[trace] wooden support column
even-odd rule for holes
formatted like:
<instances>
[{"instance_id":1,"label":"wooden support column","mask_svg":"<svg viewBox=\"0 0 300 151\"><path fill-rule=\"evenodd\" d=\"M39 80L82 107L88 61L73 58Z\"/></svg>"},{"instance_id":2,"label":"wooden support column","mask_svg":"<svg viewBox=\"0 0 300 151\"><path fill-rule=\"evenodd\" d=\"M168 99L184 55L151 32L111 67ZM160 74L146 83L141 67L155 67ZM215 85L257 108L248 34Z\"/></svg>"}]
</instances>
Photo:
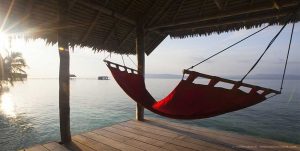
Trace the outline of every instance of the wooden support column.
<instances>
[{"instance_id":1,"label":"wooden support column","mask_svg":"<svg viewBox=\"0 0 300 151\"><path fill-rule=\"evenodd\" d=\"M136 27L136 51L137 55L138 69L139 74L143 74L141 75L145 76L145 58L144 41L144 26L142 22L138 22L137 26ZM140 121L143 121L144 119L144 108L139 104L137 104L136 109L136 119Z\"/></svg>"},{"instance_id":2,"label":"wooden support column","mask_svg":"<svg viewBox=\"0 0 300 151\"><path fill-rule=\"evenodd\" d=\"M59 75L59 107L60 125L61 143L66 144L70 143L71 142L70 121L70 104L69 100L70 94L69 71L69 49L67 33L67 29L63 28L58 30L57 41L58 39L58 48L60 60ZM67 23L68 2L63 0L59 0L58 2L59 26L63 27L68 24Z\"/></svg>"}]
</instances>

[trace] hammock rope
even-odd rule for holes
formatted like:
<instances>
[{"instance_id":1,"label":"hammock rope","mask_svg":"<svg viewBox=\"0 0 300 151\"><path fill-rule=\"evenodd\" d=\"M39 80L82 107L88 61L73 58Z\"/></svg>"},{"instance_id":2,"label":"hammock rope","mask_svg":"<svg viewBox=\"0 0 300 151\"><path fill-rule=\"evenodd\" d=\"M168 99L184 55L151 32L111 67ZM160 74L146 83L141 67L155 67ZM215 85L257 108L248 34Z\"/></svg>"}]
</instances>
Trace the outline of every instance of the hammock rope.
<instances>
[{"instance_id":1,"label":"hammock rope","mask_svg":"<svg viewBox=\"0 0 300 151\"><path fill-rule=\"evenodd\" d=\"M292 26L292 29L289 42L287 54L286 56L284 69L281 82L280 91L281 92L282 92L283 86L284 81L287 67L289 57L291 45L293 37L295 23L295 21Z\"/></svg>"},{"instance_id":2,"label":"hammock rope","mask_svg":"<svg viewBox=\"0 0 300 151\"><path fill-rule=\"evenodd\" d=\"M106 59L110 57L111 59L111 53L109 53L104 59L104 60L108 60Z\"/></svg>"},{"instance_id":3,"label":"hammock rope","mask_svg":"<svg viewBox=\"0 0 300 151\"><path fill-rule=\"evenodd\" d=\"M254 64L246 74L241 78L240 82L242 83L244 80L253 70L261 60L262 58L266 53L277 38L290 21L292 21L297 15L294 10L294 12L291 13L290 17L286 20L284 24L281 28L268 44L264 51L263 52ZM205 59L198 63L192 66L187 69L188 70L192 69L197 66L218 55L227 50L238 44L251 37L264 30L270 26L270 24L263 28L249 35L233 44L218 52ZM286 72L287 62L288 64L288 58L290 50L290 48L293 36L295 22L293 22L292 29L289 41L289 45L287 53L286 58L284 69L282 76L280 88L280 93L281 93L285 76ZM182 79L184 76L183 74L183 76ZM276 93L275 95L277 95Z\"/></svg>"},{"instance_id":4,"label":"hammock rope","mask_svg":"<svg viewBox=\"0 0 300 151\"><path fill-rule=\"evenodd\" d=\"M273 43L275 41L282 31L286 26L288 23L287 21L281 28L278 33L274 36L267 46L264 51L260 56L258 59L250 69L243 77L240 81L242 82L249 74L257 65L265 54L269 49Z\"/></svg>"},{"instance_id":5,"label":"hammock rope","mask_svg":"<svg viewBox=\"0 0 300 151\"><path fill-rule=\"evenodd\" d=\"M188 68L188 70L192 69L197 66L216 56L221 53L240 43L249 38L264 30L270 26L270 24L266 26L265 27L249 35L242 39L237 42L236 42L233 44L218 52L214 54L200 62Z\"/></svg>"},{"instance_id":6,"label":"hammock rope","mask_svg":"<svg viewBox=\"0 0 300 151\"><path fill-rule=\"evenodd\" d=\"M186 69L188 70L192 69L197 66L216 56L223 52L240 43L253 36L262 31L271 26L271 24L268 25L261 29L249 35L233 44L218 52L205 59L194 65ZM287 15L287 19L285 21L283 29L290 21L291 21L298 16L297 11L299 9L300 5L299 3L298 6L288 14ZM275 38L273 38L272 41L274 41L273 39ZM277 37L276 34L275 37ZM280 30L279 32L281 32Z\"/></svg>"},{"instance_id":7,"label":"hammock rope","mask_svg":"<svg viewBox=\"0 0 300 151\"><path fill-rule=\"evenodd\" d=\"M122 54L121 56L123 63L123 65L126 66L125 63L123 56Z\"/></svg>"},{"instance_id":8,"label":"hammock rope","mask_svg":"<svg viewBox=\"0 0 300 151\"><path fill-rule=\"evenodd\" d=\"M137 67L137 64L133 61L129 55L127 55L127 56L133 64Z\"/></svg>"},{"instance_id":9,"label":"hammock rope","mask_svg":"<svg viewBox=\"0 0 300 151\"><path fill-rule=\"evenodd\" d=\"M269 25L259 30L213 55L191 67L183 71L183 77L186 73L188 75L186 79L182 79L173 91L162 100L156 101L146 88L144 78L137 70L125 66L124 60L122 55L123 65L121 65L105 60L104 61L111 72L116 81L126 94L139 104L151 111L157 114L168 117L178 119L198 119L211 117L242 109L254 105L281 93L286 71L293 35L295 22L293 24L290 39L283 72L280 91L275 90L245 83L242 82L247 76L256 66L286 26L291 20L289 19L272 39L258 59L244 77L239 81L235 81L219 77L208 75L194 71L189 70L200 64L221 53L265 29L271 25ZM194 82L198 76L209 80L209 84L197 84ZM232 84L233 88L224 88L215 85L220 82L222 83ZM242 91L242 87L251 89L248 91ZM133 60L128 56L131 61Z\"/></svg>"}]
</instances>

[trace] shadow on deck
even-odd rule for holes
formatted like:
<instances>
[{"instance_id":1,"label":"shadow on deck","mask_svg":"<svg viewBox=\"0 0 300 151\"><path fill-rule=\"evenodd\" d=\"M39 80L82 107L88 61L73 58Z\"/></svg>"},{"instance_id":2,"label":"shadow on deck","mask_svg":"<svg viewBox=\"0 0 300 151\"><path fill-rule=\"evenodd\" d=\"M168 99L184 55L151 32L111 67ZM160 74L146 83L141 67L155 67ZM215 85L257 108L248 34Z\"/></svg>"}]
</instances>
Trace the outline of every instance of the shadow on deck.
<instances>
[{"instance_id":1,"label":"shadow on deck","mask_svg":"<svg viewBox=\"0 0 300 151\"><path fill-rule=\"evenodd\" d=\"M150 118L142 122L131 120L95 130L90 132L83 133L72 137L72 143L66 147L56 142L52 142L47 144L34 146L23 150L30 151L65 151L70 150L87 151L104 150L115 151L119 150L126 151L139 151L143 150L156 151L158 150L171 151L175 150L180 151L198 151L203 150L207 151L230 150L248 151L251 150L285 150L300 151L300 145L291 144L272 140L231 133L199 127L165 121L158 119Z\"/></svg>"}]
</instances>

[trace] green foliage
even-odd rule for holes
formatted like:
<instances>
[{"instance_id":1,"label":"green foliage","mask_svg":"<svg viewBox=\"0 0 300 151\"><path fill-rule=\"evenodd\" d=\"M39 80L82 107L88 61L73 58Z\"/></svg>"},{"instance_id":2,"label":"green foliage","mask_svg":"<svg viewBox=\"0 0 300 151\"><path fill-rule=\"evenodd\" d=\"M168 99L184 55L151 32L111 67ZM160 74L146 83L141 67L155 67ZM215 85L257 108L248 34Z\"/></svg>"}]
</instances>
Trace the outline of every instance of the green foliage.
<instances>
[{"instance_id":1,"label":"green foliage","mask_svg":"<svg viewBox=\"0 0 300 151\"><path fill-rule=\"evenodd\" d=\"M27 66L25 60L20 52L8 52L7 50L7 55L3 58L0 54L0 80L1 80L0 84L1 88L4 83L10 83L12 86L14 82L15 81L23 81L27 76L26 72L24 70L25 67Z\"/></svg>"}]
</instances>

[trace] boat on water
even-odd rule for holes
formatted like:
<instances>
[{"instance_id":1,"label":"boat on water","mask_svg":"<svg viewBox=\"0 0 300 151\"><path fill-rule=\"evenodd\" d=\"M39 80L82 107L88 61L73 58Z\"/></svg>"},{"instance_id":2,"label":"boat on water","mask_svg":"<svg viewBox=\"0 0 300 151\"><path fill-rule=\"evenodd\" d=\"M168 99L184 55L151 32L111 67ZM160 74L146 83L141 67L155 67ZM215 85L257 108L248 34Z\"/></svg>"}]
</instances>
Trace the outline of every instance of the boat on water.
<instances>
[{"instance_id":1,"label":"boat on water","mask_svg":"<svg viewBox=\"0 0 300 151\"><path fill-rule=\"evenodd\" d=\"M75 78L78 77L74 74L70 74L69 77L71 78Z\"/></svg>"},{"instance_id":2,"label":"boat on water","mask_svg":"<svg viewBox=\"0 0 300 151\"><path fill-rule=\"evenodd\" d=\"M109 77L107 76L98 76L98 80L109 80Z\"/></svg>"}]
</instances>

